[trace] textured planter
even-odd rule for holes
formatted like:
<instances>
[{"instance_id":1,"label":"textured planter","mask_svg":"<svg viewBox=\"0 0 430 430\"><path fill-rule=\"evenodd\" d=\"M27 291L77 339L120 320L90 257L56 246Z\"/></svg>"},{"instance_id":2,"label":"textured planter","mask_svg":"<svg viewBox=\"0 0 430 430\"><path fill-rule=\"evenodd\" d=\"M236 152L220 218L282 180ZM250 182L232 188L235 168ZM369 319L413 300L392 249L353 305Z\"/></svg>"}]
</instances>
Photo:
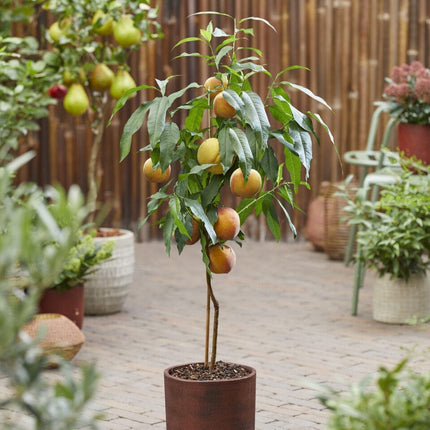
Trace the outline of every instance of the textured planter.
<instances>
[{"instance_id":1,"label":"textured planter","mask_svg":"<svg viewBox=\"0 0 430 430\"><path fill-rule=\"evenodd\" d=\"M95 242L103 242L111 240L115 240L115 246L112 257L101 264L95 273L91 274L85 281L85 314L90 315L104 315L120 312L127 296L129 287L133 280L135 255L134 250L134 233L128 230L120 229L118 236L108 237L96 237Z\"/></svg>"},{"instance_id":2,"label":"textured planter","mask_svg":"<svg viewBox=\"0 0 430 430\"><path fill-rule=\"evenodd\" d=\"M404 153L406 157L410 158L415 156L417 159L422 161L424 165L430 165L430 125L424 125L401 123L398 126L398 147L399 151Z\"/></svg>"},{"instance_id":3,"label":"textured planter","mask_svg":"<svg viewBox=\"0 0 430 430\"><path fill-rule=\"evenodd\" d=\"M376 278L373 287L373 318L378 321L388 323L405 323L410 319L414 317L423 318L430 316L430 278L425 276L412 276L408 282L401 279L390 279L389 275L385 275L384 277Z\"/></svg>"},{"instance_id":4,"label":"textured planter","mask_svg":"<svg viewBox=\"0 0 430 430\"><path fill-rule=\"evenodd\" d=\"M39 313L47 313L60 314L65 316L75 323L80 328L82 328L84 315L84 284L80 284L70 289L61 291L60 292L53 288L45 290L43 293L39 303Z\"/></svg>"},{"instance_id":5,"label":"textured planter","mask_svg":"<svg viewBox=\"0 0 430 430\"><path fill-rule=\"evenodd\" d=\"M175 366L164 370L166 417L166 430L255 430L255 424L256 371L250 367L242 366L250 371L249 375L243 378L209 381L197 381L181 379L170 374L171 369L181 366Z\"/></svg>"}]
</instances>

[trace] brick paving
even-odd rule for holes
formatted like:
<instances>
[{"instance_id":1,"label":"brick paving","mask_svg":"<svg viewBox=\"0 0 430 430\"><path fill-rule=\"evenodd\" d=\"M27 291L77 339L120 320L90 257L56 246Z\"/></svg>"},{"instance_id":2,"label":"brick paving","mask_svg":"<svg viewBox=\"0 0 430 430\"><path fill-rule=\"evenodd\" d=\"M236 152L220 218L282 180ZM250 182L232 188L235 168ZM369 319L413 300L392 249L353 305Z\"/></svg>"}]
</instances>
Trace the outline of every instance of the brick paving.
<instances>
[{"instance_id":1,"label":"brick paving","mask_svg":"<svg viewBox=\"0 0 430 430\"><path fill-rule=\"evenodd\" d=\"M337 389L346 389L348 385L377 370L379 365L394 365L403 354L401 348L417 345L424 349L430 347L429 326L387 325L372 321L370 275L366 279L365 286L360 295L359 316L350 316L353 269L312 250L309 243L279 243L246 241L242 248L236 247L237 264L229 275L215 275L213 285L221 307L218 359L250 365L257 369L257 403L256 430L300 430L325 429L327 413L316 397L317 393L309 384L323 383ZM101 430L165 429L163 386L163 370L169 365L203 360L205 297L205 275L198 246L187 247L180 257L174 248L170 258L165 255L162 242L136 244L136 275L123 311L111 316L85 317L83 330L86 336L86 342L76 359L76 364L95 360L102 377L97 395L91 408L104 413Z\"/></svg>"}]
</instances>

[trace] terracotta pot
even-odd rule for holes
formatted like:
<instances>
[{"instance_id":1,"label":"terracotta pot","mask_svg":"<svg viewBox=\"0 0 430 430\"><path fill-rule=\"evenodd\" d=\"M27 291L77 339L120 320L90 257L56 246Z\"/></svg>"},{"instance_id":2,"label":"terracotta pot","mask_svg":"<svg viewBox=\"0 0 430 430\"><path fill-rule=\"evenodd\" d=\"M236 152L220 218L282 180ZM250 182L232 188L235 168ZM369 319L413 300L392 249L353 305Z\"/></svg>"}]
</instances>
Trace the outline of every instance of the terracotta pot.
<instances>
[{"instance_id":1,"label":"terracotta pot","mask_svg":"<svg viewBox=\"0 0 430 430\"><path fill-rule=\"evenodd\" d=\"M175 366L164 370L166 417L166 430L255 430L255 424L256 371L252 367L242 366L250 371L249 375L243 378L209 381L197 381L181 379L170 374L171 370L180 366Z\"/></svg>"},{"instance_id":2,"label":"terracotta pot","mask_svg":"<svg viewBox=\"0 0 430 430\"><path fill-rule=\"evenodd\" d=\"M424 125L401 123L398 126L398 147L399 151L404 153L405 156L409 158L415 156L417 159L422 161L424 165L430 165L430 125Z\"/></svg>"},{"instance_id":3,"label":"terracotta pot","mask_svg":"<svg viewBox=\"0 0 430 430\"><path fill-rule=\"evenodd\" d=\"M84 310L84 284L80 284L70 289L62 291L60 292L53 288L45 290L39 303L39 313L54 313L64 315L76 324L81 329L83 324Z\"/></svg>"}]
</instances>

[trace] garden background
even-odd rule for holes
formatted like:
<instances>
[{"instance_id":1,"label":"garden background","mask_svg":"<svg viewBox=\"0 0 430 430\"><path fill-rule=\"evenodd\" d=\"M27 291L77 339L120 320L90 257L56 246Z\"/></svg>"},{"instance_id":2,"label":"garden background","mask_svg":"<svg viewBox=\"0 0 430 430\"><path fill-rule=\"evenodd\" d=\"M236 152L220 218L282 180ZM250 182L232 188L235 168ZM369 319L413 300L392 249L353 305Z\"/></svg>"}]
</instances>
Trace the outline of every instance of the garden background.
<instances>
[{"instance_id":1,"label":"garden background","mask_svg":"<svg viewBox=\"0 0 430 430\"><path fill-rule=\"evenodd\" d=\"M294 104L303 111L310 110L320 114L333 133L340 156L346 151L365 147L369 123L375 101L381 100L385 80L394 65L417 60L430 67L430 4L427 0L237 0L233 2L224 0L158 0L159 20L165 37L145 44L131 59L131 73L137 84L154 84L154 78L162 79L173 74L179 76L171 82L170 90L174 91L193 81L202 83L213 72L197 58L169 59L185 50L184 46L172 49L179 39L197 35L198 29L206 26L209 18L205 15L189 16L195 12L212 10L229 14L238 18L258 16L269 20L277 30L277 34L260 23L252 23L255 33L254 46L262 50L267 68L274 76L286 67L297 64L311 69L290 71L283 79L305 86L326 100L333 109L332 113L306 96L292 90L290 94ZM131 156L119 164L119 141L124 123L140 103L155 96L149 90L138 93L115 118L104 134L99 172L102 178L99 200L110 204L111 210L105 223L137 230L138 222L146 216L146 200L155 190L156 184L150 183L143 178L141 167L148 154L136 150L146 145L147 137L145 128L135 135ZM86 191L86 175L92 138L89 125L85 120L69 116L60 104L50 107L50 119L43 120L40 132L31 135L21 144L20 151L35 149L38 157L21 172L19 179L36 181L41 185L60 183L67 187L76 182ZM325 133L321 133L320 146L315 143L310 182L311 190L301 192L296 204L305 212L311 200L317 195L322 181L336 182L357 171L340 161ZM44 45L44 31L55 20L45 11L41 12L38 22L31 27L20 25L15 26L15 35L36 35ZM263 222L256 221L247 233L256 240L271 237ZM149 240L160 237L158 227L149 223L138 234L140 240ZM292 215L300 233L306 221L306 214L295 211ZM258 77L256 91L263 95L268 88L264 77ZM283 238L288 239L290 234L286 221L281 215ZM232 23L219 16L212 19L221 28ZM230 196L226 196L225 205L234 206ZM186 48L190 52L194 50L190 43Z\"/></svg>"}]
</instances>

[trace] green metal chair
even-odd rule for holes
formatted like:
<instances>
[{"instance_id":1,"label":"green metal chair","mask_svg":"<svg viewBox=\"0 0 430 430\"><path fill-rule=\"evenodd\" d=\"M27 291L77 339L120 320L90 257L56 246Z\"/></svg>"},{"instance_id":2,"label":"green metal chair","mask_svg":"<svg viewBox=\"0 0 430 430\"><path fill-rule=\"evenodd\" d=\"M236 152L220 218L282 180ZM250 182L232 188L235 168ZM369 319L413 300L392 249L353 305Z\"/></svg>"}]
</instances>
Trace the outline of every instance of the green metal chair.
<instances>
[{"instance_id":1,"label":"green metal chair","mask_svg":"<svg viewBox=\"0 0 430 430\"><path fill-rule=\"evenodd\" d=\"M360 198L369 199L374 202L378 197L380 187L395 180L395 170L400 167L398 153L387 150L388 144L390 140L394 126L397 122L396 118L390 118L385 128L379 148L377 150L375 144L377 131L381 120L381 115L384 111L383 107L379 106L373 114L371 122L365 150L355 150L344 153L344 159L347 163L362 167L357 194ZM355 267L351 315L357 315L359 290L363 284L365 270L365 266L359 257L360 251L358 245L356 250L357 256ZM358 227L352 224L350 232L344 260L345 264L348 266L352 259L354 246ZM374 171L369 173L370 169Z\"/></svg>"}]
</instances>

